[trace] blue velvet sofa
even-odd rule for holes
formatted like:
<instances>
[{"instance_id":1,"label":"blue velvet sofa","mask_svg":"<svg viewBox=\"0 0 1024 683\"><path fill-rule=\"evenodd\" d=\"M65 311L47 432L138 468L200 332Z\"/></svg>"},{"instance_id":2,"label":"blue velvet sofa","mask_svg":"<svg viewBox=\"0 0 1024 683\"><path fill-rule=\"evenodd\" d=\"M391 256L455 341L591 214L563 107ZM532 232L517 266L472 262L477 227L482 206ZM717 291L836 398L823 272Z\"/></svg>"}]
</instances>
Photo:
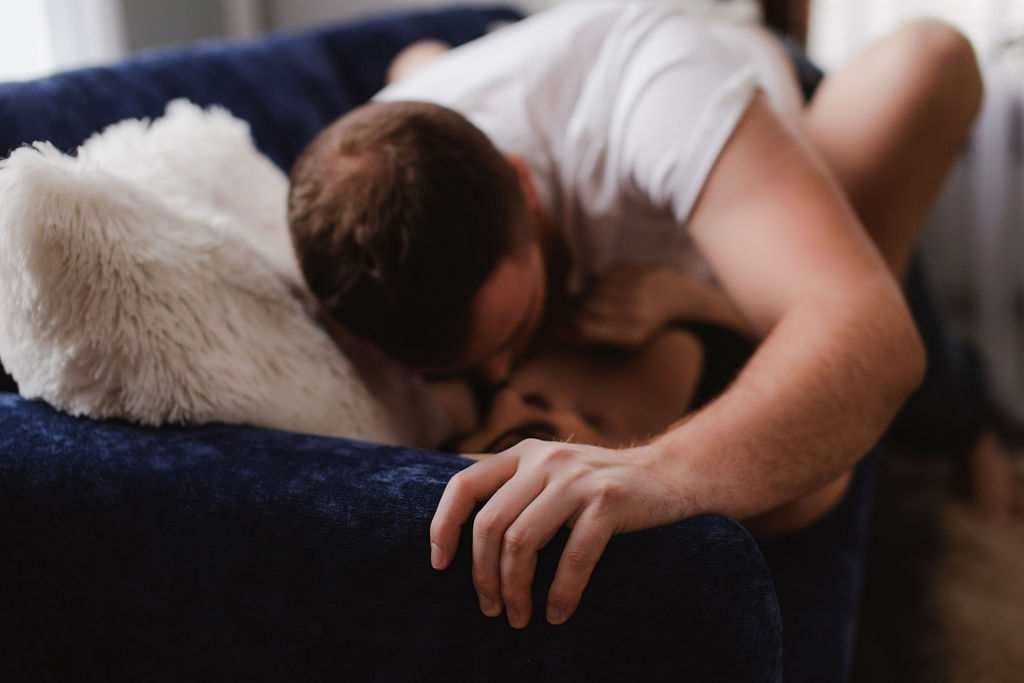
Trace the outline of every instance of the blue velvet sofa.
<instances>
[{"instance_id":1,"label":"blue velvet sofa","mask_svg":"<svg viewBox=\"0 0 1024 683\"><path fill-rule=\"evenodd\" d=\"M10 393L0 393L0 666L5 680L302 680L593 681L633 679L707 681L845 681L851 655L874 461L864 460L849 494L834 513L797 537L759 547L734 520L706 515L665 527L613 538L575 615L565 626L551 627L538 616L521 632L479 613L470 579L466 537L453 567L439 574L429 567L427 527L446 480L467 462L445 454L231 425L157 429L75 418ZM246 42L215 42L146 53L111 67L86 69L25 83L0 84L0 158L24 143L45 138L70 151L89 134L121 118L160 115L168 99L185 96L202 105L217 103L250 122L258 146L285 170L319 129L378 90L390 59L406 43L430 36L459 44L482 34L493 22L518 18L512 9L455 8L388 16L307 32L281 33ZM534 597L542 605L565 535L542 551Z\"/></svg>"}]
</instances>

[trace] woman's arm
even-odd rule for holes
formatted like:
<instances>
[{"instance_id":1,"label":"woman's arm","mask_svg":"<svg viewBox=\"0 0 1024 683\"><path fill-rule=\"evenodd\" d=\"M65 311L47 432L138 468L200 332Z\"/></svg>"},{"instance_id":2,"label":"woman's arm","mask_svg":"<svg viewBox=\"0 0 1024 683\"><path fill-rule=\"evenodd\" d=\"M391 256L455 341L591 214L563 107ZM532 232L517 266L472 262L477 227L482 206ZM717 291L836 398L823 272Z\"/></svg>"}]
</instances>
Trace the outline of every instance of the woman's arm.
<instances>
[{"instance_id":1,"label":"woman's arm","mask_svg":"<svg viewBox=\"0 0 1024 683\"><path fill-rule=\"evenodd\" d=\"M740 313L721 289L691 276L676 268L665 265L630 265L615 269L594 284L577 310L573 311L562 332L562 338L583 344L603 344L635 348L644 344L674 320L681 320L719 325L752 335L748 325Z\"/></svg>"}]
</instances>

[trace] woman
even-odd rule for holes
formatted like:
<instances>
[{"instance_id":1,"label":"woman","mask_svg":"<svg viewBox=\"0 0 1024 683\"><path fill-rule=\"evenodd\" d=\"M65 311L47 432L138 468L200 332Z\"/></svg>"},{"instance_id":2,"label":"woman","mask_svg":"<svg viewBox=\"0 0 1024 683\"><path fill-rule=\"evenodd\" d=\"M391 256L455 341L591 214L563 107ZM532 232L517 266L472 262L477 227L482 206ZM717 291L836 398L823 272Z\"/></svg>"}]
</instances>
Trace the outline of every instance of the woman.
<instances>
[{"instance_id":1,"label":"woman","mask_svg":"<svg viewBox=\"0 0 1024 683\"><path fill-rule=\"evenodd\" d=\"M754 342L743 330L743 323L721 291L665 267L623 269L610 275L608 280L647 277L674 283L673 293L689 302L699 298L704 303L700 310L690 308L691 320L676 320L637 350L605 346L582 346L552 334L542 335L532 352L522 360L507 382L493 387L464 377L432 381L431 390L450 418L456 435L446 440L442 449L460 453L498 453L529 437L611 447L627 447L658 435L723 392L754 350ZM848 475L813 493L753 519L740 520L756 537L763 538L795 531L820 518L837 503L850 481Z\"/></svg>"}]
</instances>

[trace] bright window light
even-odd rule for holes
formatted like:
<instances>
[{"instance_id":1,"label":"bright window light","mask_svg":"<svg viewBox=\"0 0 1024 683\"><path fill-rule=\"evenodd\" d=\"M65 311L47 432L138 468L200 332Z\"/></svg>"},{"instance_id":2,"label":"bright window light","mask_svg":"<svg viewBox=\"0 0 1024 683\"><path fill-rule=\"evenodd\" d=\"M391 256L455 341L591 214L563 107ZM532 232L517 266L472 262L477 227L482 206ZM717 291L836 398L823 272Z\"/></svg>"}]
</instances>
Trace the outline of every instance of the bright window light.
<instances>
[{"instance_id":1,"label":"bright window light","mask_svg":"<svg viewBox=\"0 0 1024 683\"><path fill-rule=\"evenodd\" d=\"M0 0L0 25L4 29L0 36L0 81L23 80L46 75L55 71L113 62L124 54L124 40L119 1L115 0L36 0L28 1Z\"/></svg>"},{"instance_id":2,"label":"bright window light","mask_svg":"<svg viewBox=\"0 0 1024 683\"><path fill-rule=\"evenodd\" d=\"M47 18L46 4L42 2L1 2L0 7L0 26L4 27L0 41L0 81L24 80L36 77L53 71L56 65Z\"/></svg>"}]
</instances>

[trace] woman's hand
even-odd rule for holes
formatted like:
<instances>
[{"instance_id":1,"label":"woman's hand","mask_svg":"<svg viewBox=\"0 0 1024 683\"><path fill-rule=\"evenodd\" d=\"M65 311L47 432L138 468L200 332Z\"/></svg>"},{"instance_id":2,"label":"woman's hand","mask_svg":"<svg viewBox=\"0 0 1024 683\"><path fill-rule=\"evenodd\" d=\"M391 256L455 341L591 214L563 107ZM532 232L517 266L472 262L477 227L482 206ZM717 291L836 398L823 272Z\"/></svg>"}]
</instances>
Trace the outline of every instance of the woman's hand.
<instances>
[{"instance_id":1,"label":"woman's hand","mask_svg":"<svg viewBox=\"0 0 1024 683\"><path fill-rule=\"evenodd\" d=\"M712 322L744 329L744 324L736 310L720 290L669 266L630 265L614 269L593 285L562 335L563 339L586 343L594 343L633 348L641 346L673 319Z\"/></svg>"},{"instance_id":2,"label":"woman's hand","mask_svg":"<svg viewBox=\"0 0 1024 683\"><path fill-rule=\"evenodd\" d=\"M430 530L432 567L441 570L449 565L456 551L462 524L466 522L478 502L489 499L475 518L472 539L472 577L483 613L497 617L504 607L511 626L522 629L530 620L532 610L531 589L538 553L564 525L572 529L548 595L546 617L551 624L561 624L574 613L593 569L613 534L648 528L682 519L694 513L683 492L672 489L658 473L650 450L644 447L616 451L593 446L546 442L530 439L461 471L450 480L439 503Z\"/></svg>"}]
</instances>

